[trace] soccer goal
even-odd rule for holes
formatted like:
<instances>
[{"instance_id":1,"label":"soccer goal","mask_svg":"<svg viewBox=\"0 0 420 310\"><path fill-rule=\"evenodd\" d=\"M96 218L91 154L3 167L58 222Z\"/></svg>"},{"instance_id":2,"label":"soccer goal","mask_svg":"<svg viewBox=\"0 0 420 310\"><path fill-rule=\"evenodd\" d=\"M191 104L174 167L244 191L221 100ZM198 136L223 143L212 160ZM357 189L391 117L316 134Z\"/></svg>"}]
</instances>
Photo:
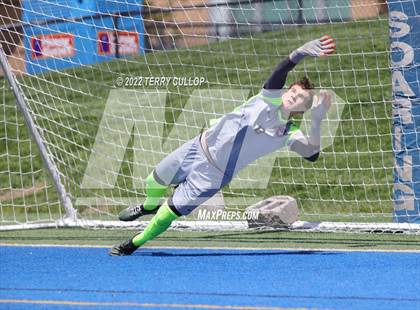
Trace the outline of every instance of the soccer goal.
<instances>
[{"instance_id":1,"label":"soccer goal","mask_svg":"<svg viewBox=\"0 0 420 310\"><path fill-rule=\"evenodd\" d=\"M241 214L246 208L272 196L285 195L295 198L299 211L299 220L288 229L327 231L399 232L420 233L419 85L417 37L420 1L298 0L247 1L193 0L188 1L134 0L92 1L58 0L11 1L2 2L0 25L1 93L0 142L0 230L48 227L142 227L144 222L124 223L118 221L117 214L122 208L141 203L144 198L145 178L165 155L195 136L217 119L259 92L265 80L279 61L304 42L328 34L337 39L337 54L323 59L308 59L290 73L287 84L307 75L318 88L330 89L335 95L335 101L322 130L322 153L317 163L308 162L291 152L279 151L257 161L244 170L210 203ZM243 217L204 220L194 217L178 221L174 228L205 230L229 230L250 229ZM304 117L300 122L303 132L307 123Z\"/></svg>"}]
</instances>

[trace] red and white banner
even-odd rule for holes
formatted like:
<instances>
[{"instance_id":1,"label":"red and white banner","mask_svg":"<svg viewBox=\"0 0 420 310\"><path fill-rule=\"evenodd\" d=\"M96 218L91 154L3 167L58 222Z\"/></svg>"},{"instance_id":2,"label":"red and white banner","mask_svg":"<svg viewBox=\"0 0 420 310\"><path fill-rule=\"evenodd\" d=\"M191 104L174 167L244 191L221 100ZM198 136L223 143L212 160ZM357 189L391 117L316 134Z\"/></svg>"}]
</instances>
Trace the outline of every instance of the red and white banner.
<instances>
[{"instance_id":1,"label":"red and white banner","mask_svg":"<svg viewBox=\"0 0 420 310\"><path fill-rule=\"evenodd\" d=\"M118 32L119 54L125 55L134 54L138 54L140 46L139 45L139 37L137 32L121 31L119 32Z\"/></svg>"},{"instance_id":2,"label":"red and white banner","mask_svg":"<svg viewBox=\"0 0 420 310\"><path fill-rule=\"evenodd\" d=\"M121 55L129 55L138 54L140 50L139 39L139 35L137 32L123 31L118 31L118 53ZM97 33L97 38L98 42L97 46L99 55L116 55L116 43L115 32L111 31L101 31Z\"/></svg>"},{"instance_id":3,"label":"red and white banner","mask_svg":"<svg viewBox=\"0 0 420 310\"><path fill-rule=\"evenodd\" d=\"M75 52L74 43L74 38L73 34L69 33L65 33L63 34L52 34L40 35L35 37L31 37L31 55L32 59L58 58L70 57L74 56Z\"/></svg>"},{"instance_id":4,"label":"red and white banner","mask_svg":"<svg viewBox=\"0 0 420 310\"><path fill-rule=\"evenodd\" d=\"M116 51L115 46L115 36L114 32L110 31L101 31L97 33L97 37L98 43L97 42L98 54L101 55L115 55Z\"/></svg>"}]
</instances>

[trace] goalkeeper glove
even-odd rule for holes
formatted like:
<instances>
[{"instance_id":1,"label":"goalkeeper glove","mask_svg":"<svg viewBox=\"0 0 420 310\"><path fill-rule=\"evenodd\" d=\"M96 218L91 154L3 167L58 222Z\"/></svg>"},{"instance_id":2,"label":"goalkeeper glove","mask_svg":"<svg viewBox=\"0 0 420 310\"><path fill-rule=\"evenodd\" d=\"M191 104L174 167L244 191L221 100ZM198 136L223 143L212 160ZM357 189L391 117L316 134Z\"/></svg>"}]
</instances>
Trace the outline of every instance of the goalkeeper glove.
<instances>
[{"instance_id":1,"label":"goalkeeper glove","mask_svg":"<svg viewBox=\"0 0 420 310\"><path fill-rule=\"evenodd\" d=\"M300 61L306 56L317 57L326 56L334 53L336 49L335 41L331 36L325 35L319 39L313 40L306 43L302 46L297 49L290 54L289 57L292 62L296 64Z\"/></svg>"},{"instance_id":2,"label":"goalkeeper glove","mask_svg":"<svg viewBox=\"0 0 420 310\"><path fill-rule=\"evenodd\" d=\"M308 140L310 144L315 146L319 146L321 142L321 122L325 117L332 103L332 97L327 90L321 90L319 96L314 96L313 100L314 104L311 110L311 132Z\"/></svg>"},{"instance_id":3,"label":"goalkeeper glove","mask_svg":"<svg viewBox=\"0 0 420 310\"><path fill-rule=\"evenodd\" d=\"M331 94L329 94L327 90L324 89L320 91L319 96L314 96L314 100L313 98L314 103L313 107L311 109L311 114L312 122L320 123L325 117L332 103L332 98Z\"/></svg>"}]
</instances>

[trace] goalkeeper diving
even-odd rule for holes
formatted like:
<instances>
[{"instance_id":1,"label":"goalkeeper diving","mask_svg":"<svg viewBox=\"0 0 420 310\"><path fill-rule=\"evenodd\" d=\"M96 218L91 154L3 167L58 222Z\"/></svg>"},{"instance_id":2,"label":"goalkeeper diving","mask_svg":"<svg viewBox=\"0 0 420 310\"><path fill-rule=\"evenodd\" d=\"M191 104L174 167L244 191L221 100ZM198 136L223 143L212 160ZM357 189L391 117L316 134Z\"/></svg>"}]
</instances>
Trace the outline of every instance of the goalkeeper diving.
<instances>
[{"instance_id":1,"label":"goalkeeper diving","mask_svg":"<svg viewBox=\"0 0 420 310\"><path fill-rule=\"evenodd\" d=\"M333 54L336 49L335 40L327 35L318 39L310 41L294 51L277 66L259 93L231 112L225 115L198 136L187 142L164 158L146 179L146 198L143 204L125 209L118 215L121 221L132 221L144 215L155 214L145 229L128 240L113 247L109 255L130 255L138 248L168 229L173 221L182 216L187 215L200 205L213 196L222 188L229 183L238 172L256 159L282 148L287 147L312 163L318 159L320 151L321 122L325 117L331 105L331 96L327 91L321 90L318 97L314 95L314 87L307 76L291 84L288 89L283 89L288 73L305 57L321 57ZM311 109L311 127L309 136L305 136L293 120L296 115L301 115ZM173 195L162 203L161 200L170 186L175 186Z\"/></svg>"}]
</instances>

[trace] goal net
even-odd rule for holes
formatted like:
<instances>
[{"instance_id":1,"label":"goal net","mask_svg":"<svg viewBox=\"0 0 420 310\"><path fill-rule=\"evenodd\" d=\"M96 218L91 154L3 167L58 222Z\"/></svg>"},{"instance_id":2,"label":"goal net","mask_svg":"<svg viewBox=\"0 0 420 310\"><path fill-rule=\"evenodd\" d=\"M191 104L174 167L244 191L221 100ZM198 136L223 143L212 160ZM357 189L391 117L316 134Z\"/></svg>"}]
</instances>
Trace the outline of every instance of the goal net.
<instances>
[{"instance_id":1,"label":"goal net","mask_svg":"<svg viewBox=\"0 0 420 310\"><path fill-rule=\"evenodd\" d=\"M6 61L0 82L1 99L0 136L0 229L67 226L110 227L144 224L138 222L126 224L118 221L117 214L123 208L141 203L145 197L145 179L159 161L176 148L197 135L212 122L258 93L275 66L294 49L309 40L328 34L336 38L338 48L335 56L319 59L306 59L289 74L287 85L306 75L318 88L329 89L334 95L334 104L322 128L322 151L319 160L314 163L306 161L295 154L282 150L260 159L245 169L208 204L217 208L224 205L226 211L240 211L268 197L286 195L296 199L300 214L296 229L387 231L419 231L418 224L399 223L399 216L407 217L403 206L395 213L393 123L393 104L388 9L384 1L334 0L288 0L255 1L194 0L182 1L144 0L83 1L69 0L49 0L19 1L9 0L2 3L0 41ZM240 229L248 227L242 218L205 221L192 217L179 222L178 227L201 229ZM300 122L302 131L308 132L310 117L305 116Z\"/></svg>"}]
</instances>

